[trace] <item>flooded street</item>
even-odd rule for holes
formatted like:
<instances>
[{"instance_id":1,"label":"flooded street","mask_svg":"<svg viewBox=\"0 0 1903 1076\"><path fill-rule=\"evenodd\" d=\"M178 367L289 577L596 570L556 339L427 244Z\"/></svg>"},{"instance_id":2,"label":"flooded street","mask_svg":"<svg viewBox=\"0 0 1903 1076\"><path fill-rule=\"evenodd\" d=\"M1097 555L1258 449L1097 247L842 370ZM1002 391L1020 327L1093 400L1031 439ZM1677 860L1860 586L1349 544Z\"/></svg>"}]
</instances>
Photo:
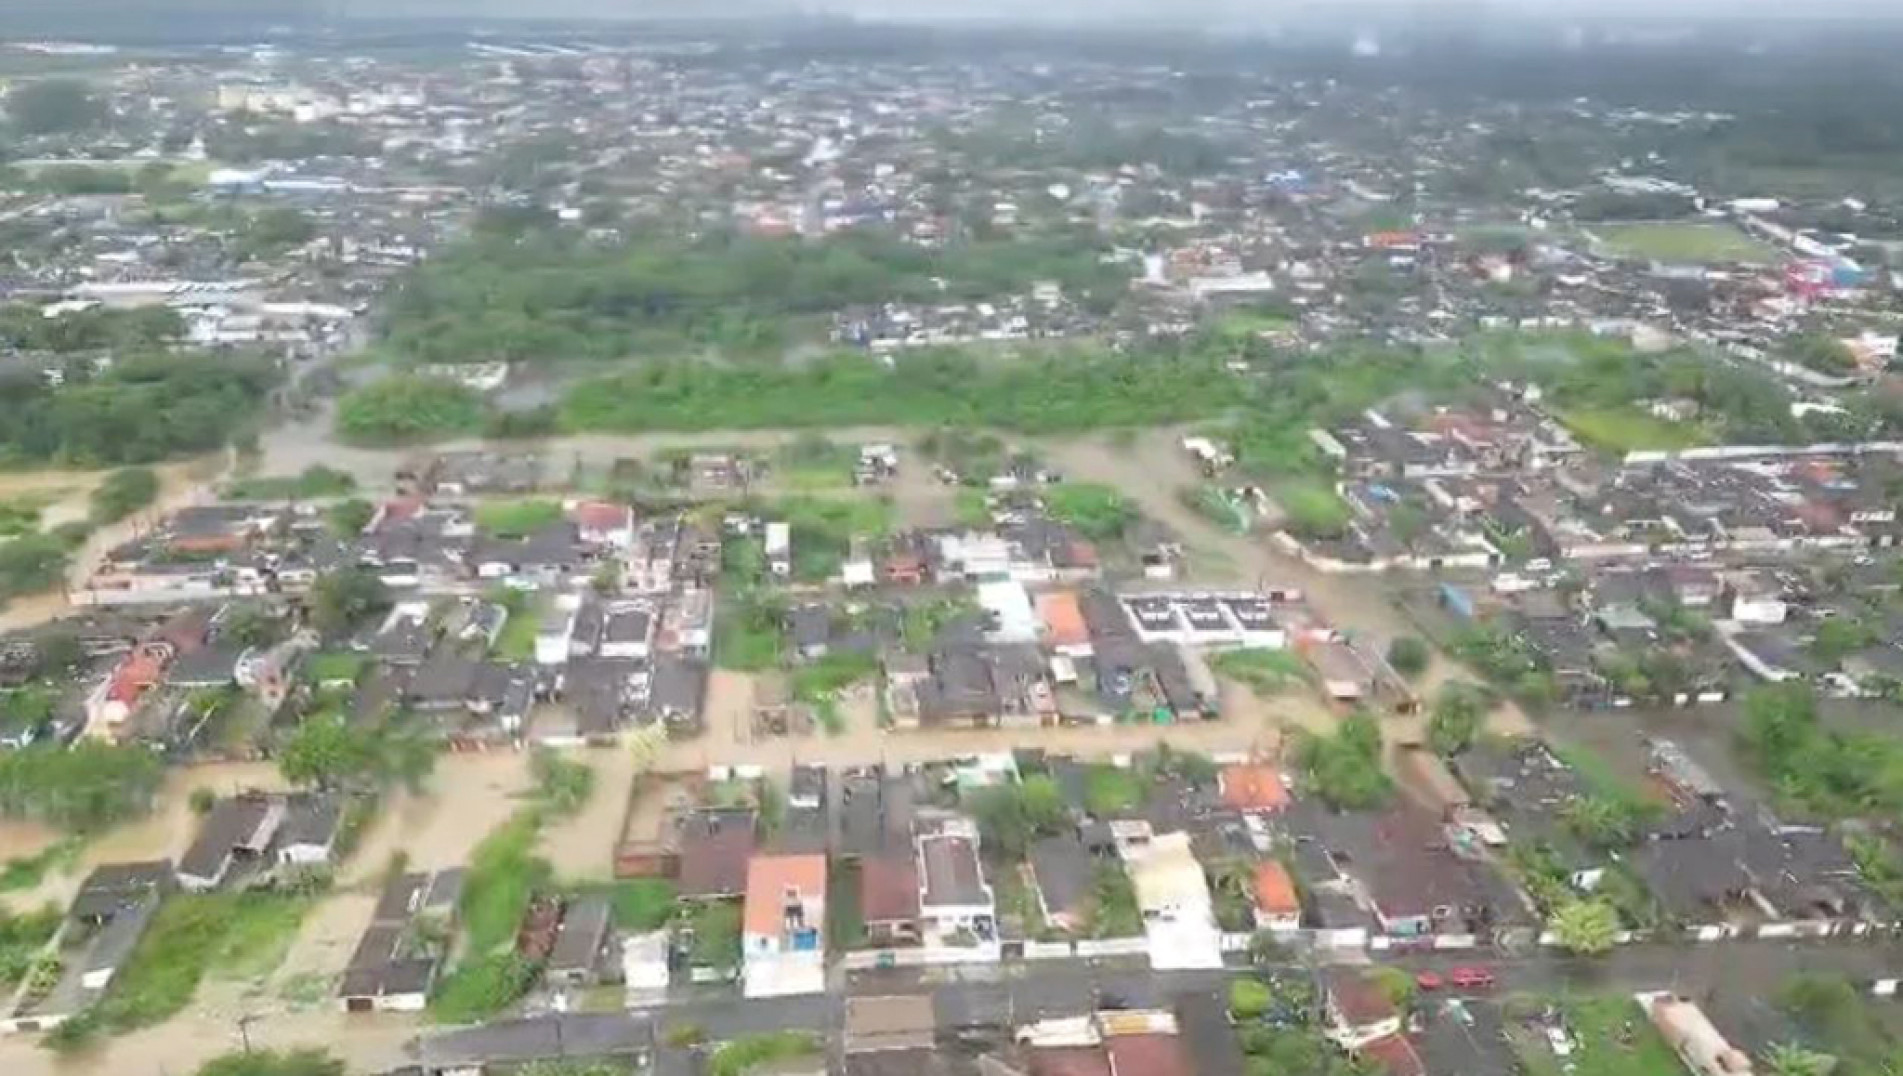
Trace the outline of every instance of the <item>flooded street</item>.
<instances>
[{"instance_id":1,"label":"flooded street","mask_svg":"<svg viewBox=\"0 0 1903 1076\"><path fill-rule=\"evenodd\" d=\"M390 793L330 893L310 912L277 969L254 981L207 980L187 1012L167 1024L106 1043L95 1054L64 1060L23 1038L0 1039L0 1072L10 1076L94 1073L186 1073L211 1055L237 1047L237 1018L252 1017L253 1042L268 1046L321 1045L344 1057L354 1072L400 1064L403 1046L422 1026L414 1016L345 1017L331 1009L334 984L369 919L380 880L397 855L418 869L465 865L477 844L519 808L533 784L528 751L503 750L445 755L423 791ZM756 675L716 669L709 685L704 736L666 745L650 759L626 747L575 752L597 775L592 799L576 816L545 828L538 850L563 882L609 879L633 789L645 764L668 773L747 763L783 774L792 764L908 763L1032 746L1094 758L1122 756L1163 743L1214 754L1280 755L1290 730L1329 731L1340 715L1306 690L1264 699L1236 683L1223 683L1223 719L1209 723L893 732L879 728L877 702L870 690L853 691L840 701L841 726L832 734L755 740L750 727L760 681ZM1227 586L1297 585L1325 619L1354 633L1377 651L1410 628L1380 580L1323 576L1272 550L1264 534L1231 534L1184 506L1178 493L1203 479L1177 444L1179 431L1153 429L1125 442L1099 437L1031 440L1034 450L1073 479L1114 485L1181 537L1192 558L1194 583ZM102 833L33 889L4 895L17 908L67 900L86 873L99 863L181 855L197 829L189 798L200 787L226 794L248 787L279 787L272 765L206 765L171 772L152 816ZM315 463L350 471L372 495L391 489L396 466L414 450L353 448L332 444L327 413L273 430L263 441L259 474L293 474ZM781 430L561 437L532 446L551 459L598 465L671 447L714 446L770 449L799 435ZM909 450L899 480L884 489L906 526L950 522L953 496ZM98 473L45 472L0 482L0 494L44 492L49 521L80 517ZM207 459L164 468L163 509L206 497L230 460ZM0 824L0 860L35 853L59 838L41 826ZM20 601L0 616L0 626L33 623L65 608L61 594ZM872 427L825 431L836 442L892 441L909 447L917 431ZM77 560L75 574L88 570L98 552L136 532L144 518L101 531ZM1420 683L1426 692L1466 671L1439 656ZM1420 736L1421 719L1384 718L1390 743ZM1525 716L1510 707L1492 717L1499 731L1524 731ZM843 488L818 491L821 496L865 495ZM480 447L474 440L431 450Z\"/></svg>"},{"instance_id":2,"label":"flooded street","mask_svg":"<svg viewBox=\"0 0 1903 1076\"><path fill-rule=\"evenodd\" d=\"M190 808L191 795L198 789L208 789L222 796L253 788L278 789L285 787L274 766L266 763L221 763L169 769L152 813L132 823L111 828L88 840L80 854L69 865L49 872L37 887L0 894L0 902L17 910L37 907L49 902L64 906L86 874L99 864L170 857L176 860L189 846L196 833L199 819ZM0 861L32 854L48 846L58 835L34 823L0 822Z\"/></svg>"},{"instance_id":3,"label":"flooded street","mask_svg":"<svg viewBox=\"0 0 1903 1076\"><path fill-rule=\"evenodd\" d=\"M96 529L72 556L67 578L69 588L81 585L108 550L134 537L166 513L185 505L209 501L230 465L228 457L210 456L152 467L161 485L153 505L120 522ZM111 472L46 470L24 472L0 472L0 500L23 496L58 494L42 511L42 526L48 528L70 522L82 522L88 517L90 492ZM34 626L62 615L71 607L66 594L58 590L19 597L0 607L0 631L11 631Z\"/></svg>"}]
</instances>

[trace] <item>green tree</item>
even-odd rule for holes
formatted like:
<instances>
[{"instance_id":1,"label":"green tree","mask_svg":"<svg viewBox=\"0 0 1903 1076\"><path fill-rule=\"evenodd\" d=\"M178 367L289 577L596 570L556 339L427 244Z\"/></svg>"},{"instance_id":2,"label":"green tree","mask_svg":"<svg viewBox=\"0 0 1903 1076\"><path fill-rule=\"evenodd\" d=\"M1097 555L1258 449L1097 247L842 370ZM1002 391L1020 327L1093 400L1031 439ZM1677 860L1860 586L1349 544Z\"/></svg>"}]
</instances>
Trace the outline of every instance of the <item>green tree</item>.
<instances>
[{"instance_id":1,"label":"green tree","mask_svg":"<svg viewBox=\"0 0 1903 1076\"><path fill-rule=\"evenodd\" d=\"M150 467L129 467L112 472L91 494L89 517L95 525L105 525L117 522L153 503L159 491L159 482L156 474Z\"/></svg>"},{"instance_id":2,"label":"green tree","mask_svg":"<svg viewBox=\"0 0 1903 1076\"><path fill-rule=\"evenodd\" d=\"M1404 676L1411 678L1418 676L1426 670L1431 660L1431 651L1427 644L1419 637L1403 635L1395 637L1387 650L1387 660L1391 667Z\"/></svg>"},{"instance_id":3,"label":"green tree","mask_svg":"<svg viewBox=\"0 0 1903 1076\"><path fill-rule=\"evenodd\" d=\"M259 1050L225 1054L206 1063L197 1070L197 1076L344 1076L345 1064L321 1049L304 1048L289 1051Z\"/></svg>"},{"instance_id":4,"label":"green tree","mask_svg":"<svg viewBox=\"0 0 1903 1076\"><path fill-rule=\"evenodd\" d=\"M402 374L385 378L349 392L338 403L336 424L341 437L357 443L382 444L421 441L474 432L482 427L485 412L481 397L464 385L448 379Z\"/></svg>"},{"instance_id":5,"label":"green tree","mask_svg":"<svg viewBox=\"0 0 1903 1076\"><path fill-rule=\"evenodd\" d=\"M156 754L142 746L123 746L87 739L70 748L44 744L0 754L0 815L33 820L63 828L89 830L139 815L148 811L163 775L163 765Z\"/></svg>"},{"instance_id":6,"label":"green tree","mask_svg":"<svg viewBox=\"0 0 1903 1076\"><path fill-rule=\"evenodd\" d=\"M1381 736L1379 727L1369 714L1358 712L1344 719L1332 736L1306 735L1298 742L1296 758L1310 790L1332 806L1343 809L1371 809L1386 803L1394 788L1381 766Z\"/></svg>"},{"instance_id":7,"label":"green tree","mask_svg":"<svg viewBox=\"0 0 1903 1076\"><path fill-rule=\"evenodd\" d=\"M1024 819L1031 831L1041 834L1054 832L1062 826L1068 817L1068 809L1061 790L1056 781L1047 775L1035 774L1024 779L1018 787L1017 796Z\"/></svg>"},{"instance_id":8,"label":"green tree","mask_svg":"<svg viewBox=\"0 0 1903 1076\"><path fill-rule=\"evenodd\" d=\"M244 647L265 647L277 642L282 632L283 622L277 614L261 604L246 603L230 606L217 625L220 638Z\"/></svg>"},{"instance_id":9,"label":"green tree","mask_svg":"<svg viewBox=\"0 0 1903 1076\"><path fill-rule=\"evenodd\" d=\"M1561 822L1580 840L1593 848L1610 851L1629 847L1637 838L1641 821L1639 809L1635 803L1623 797L1599 793L1590 793L1570 800L1560 807Z\"/></svg>"},{"instance_id":10,"label":"green tree","mask_svg":"<svg viewBox=\"0 0 1903 1076\"><path fill-rule=\"evenodd\" d=\"M1031 842L1037 837L1055 831L1068 816L1061 792L1049 777L1035 775L1018 784L993 786L979 790L970 798L969 807L980 828L984 842L1004 858L1014 861L1023 858Z\"/></svg>"},{"instance_id":11,"label":"green tree","mask_svg":"<svg viewBox=\"0 0 1903 1076\"><path fill-rule=\"evenodd\" d=\"M1429 724L1429 741L1436 753L1448 757L1461 753L1471 746L1480 731L1484 715L1483 705L1475 691L1458 685L1449 685L1441 691L1434 705Z\"/></svg>"},{"instance_id":12,"label":"green tree","mask_svg":"<svg viewBox=\"0 0 1903 1076\"><path fill-rule=\"evenodd\" d=\"M267 257L310 241L317 233L316 225L307 214L292 208L272 208L257 213L247 221L238 238L240 255L249 258Z\"/></svg>"},{"instance_id":13,"label":"green tree","mask_svg":"<svg viewBox=\"0 0 1903 1076\"><path fill-rule=\"evenodd\" d=\"M1835 666L1844 658L1873 644L1878 639L1875 631L1857 617L1841 615L1823 620L1816 629L1810 647L1812 654L1826 665Z\"/></svg>"},{"instance_id":14,"label":"green tree","mask_svg":"<svg viewBox=\"0 0 1903 1076\"><path fill-rule=\"evenodd\" d=\"M105 103L96 96L85 82L68 78L48 78L19 85L8 93L4 102L7 115L16 130L28 136L77 132L99 126L106 120L108 113Z\"/></svg>"},{"instance_id":15,"label":"green tree","mask_svg":"<svg viewBox=\"0 0 1903 1076\"><path fill-rule=\"evenodd\" d=\"M1620 925L1617 911L1609 903L1599 900L1574 900L1558 908L1552 917L1550 926L1562 948L1579 955L1598 955L1609 951L1616 943L1616 938Z\"/></svg>"},{"instance_id":16,"label":"green tree","mask_svg":"<svg viewBox=\"0 0 1903 1076\"><path fill-rule=\"evenodd\" d=\"M1052 517L1073 527L1087 538L1098 541L1118 538L1139 517L1136 509L1120 492L1110 487L1087 483L1065 483L1049 490L1045 495L1046 507Z\"/></svg>"},{"instance_id":17,"label":"green tree","mask_svg":"<svg viewBox=\"0 0 1903 1076\"><path fill-rule=\"evenodd\" d=\"M294 785L331 789L339 788L363 776L373 765L367 737L351 729L342 717L337 715L315 715L304 721L288 738L278 755L278 767L285 780Z\"/></svg>"},{"instance_id":18,"label":"green tree","mask_svg":"<svg viewBox=\"0 0 1903 1076\"><path fill-rule=\"evenodd\" d=\"M389 608L390 600L388 589L376 575L362 568L350 567L331 572L319 578L313 586L306 600L312 627L327 638L341 636L366 619Z\"/></svg>"},{"instance_id":19,"label":"green tree","mask_svg":"<svg viewBox=\"0 0 1903 1076\"><path fill-rule=\"evenodd\" d=\"M375 508L368 501L352 498L333 505L326 513L326 525L333 535L342 538L350 538L359 535L375 516Z\"/></svg>"},{"instance_id":20,"label":"green tree","mask_svg":"<svg viewBox=\"0 0 1903 1076\"><path fill-rule=\"evenodd\" d=\"M0 542L0 605L11 597L55 589L63 583L71 554L71 545L56 534L29 534Z\"/></svg>"},{"instance_id":21,"label":"green tree","mask_svg":"<svg viewBox=\"0 0 1903 1076\"><path fill-rule=\"evenodd\" d=\"M1763 1056L1765 1076L1828 1076L1837 1067L1837 1058L1829 1054L1811 1050L1795 1043L1782 1042L1773 1044Z\"/></svg>"},{"instance_id":22,"label":"green tree","mask_svg":"<svg viewBox=\"0 0 1903 1076\"><path fill-rule=\"evenodd\" d=\"M1267 985L1253 978L1240 977L1231 981L1229 991L1229 1012L1238 1020L1244 1021L1256 1019L1267 1013L1274 1001L1273 993Z\"/></svg>"}]
</instances>

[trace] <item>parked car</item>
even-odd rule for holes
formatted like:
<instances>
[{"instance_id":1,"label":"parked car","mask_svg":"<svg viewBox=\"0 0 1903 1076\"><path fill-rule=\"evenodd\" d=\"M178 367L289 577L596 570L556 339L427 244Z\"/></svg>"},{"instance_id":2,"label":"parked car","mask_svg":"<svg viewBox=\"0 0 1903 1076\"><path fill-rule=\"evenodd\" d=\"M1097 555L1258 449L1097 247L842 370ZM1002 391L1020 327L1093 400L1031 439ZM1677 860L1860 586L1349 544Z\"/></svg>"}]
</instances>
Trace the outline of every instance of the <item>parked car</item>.
<instances>
[{"instance_id":1,"label":"parked car","mask_svg":"<svg viewBox=\"0 0 1903 1076\"><path fill-rule=\"evenodd\" d=\"M1429 970L1423 970L1417 974L1415 978L1416 986L1422 991L1435 991L1440 989L1446 984L1443 978L1439 973Z\"/></svg>"},{"instance_id":2,"label":"parked car","mask_svg":"<svg viewBox=\"0 0 1903 1076\"><path fill-rule=\"evenodd\" d=\"M1464 966L1452 969L1447 976L1448 981L1457 988L1470 989L1488 988L1495 984L1495 975L1490 969L1474 966Z\"/></svg>"}]
</instances>

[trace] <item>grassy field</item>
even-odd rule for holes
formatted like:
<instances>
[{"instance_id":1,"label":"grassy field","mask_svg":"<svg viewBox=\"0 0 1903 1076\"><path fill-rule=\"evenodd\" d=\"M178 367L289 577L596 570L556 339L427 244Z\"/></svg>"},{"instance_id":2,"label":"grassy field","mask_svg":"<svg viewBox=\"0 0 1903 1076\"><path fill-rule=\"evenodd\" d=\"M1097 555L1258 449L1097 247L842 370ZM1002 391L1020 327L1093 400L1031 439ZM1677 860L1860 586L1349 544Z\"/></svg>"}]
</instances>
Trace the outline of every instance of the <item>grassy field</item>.
<instances>
[{"instance_id":1,"label":"grassy field","mask_svg":"<svg viewBox=\"0 0 1903 1076\"><path fill-rule=\"evenodd\" d=\"M1558 417L1583 442L1593 448L1620 453L1651 450L1673 451L1710 443L1706 431L1698 425L1667 420L1629 408L1606 407L1602 408L1578 408L1559 412Z\"/></svg>"},{"instance_id":2,"label":"grassy field","mask_svg":"<svg viewBox=\"0 0 1903 1076\"><path fill-rule=\"evenodd\" d=\"M525 500L488 502L475 509L475 522L478 528L488 535L503 538L521 538L562 519L562 508L559 502L551 500L529 499Z\"/></svg>"},{"instance_id":3,"label":"grassy field","mask_svg":"<svg viewBox=\"0 0 1903 1076\"><path fill-rule=\"evenodd\" d=\"M1534 1033L1522 1028L1513 1029L1514 1045L1529 1076L1680 1076L1684 1066L1630 996L1618 996L1566 998L1558 1002L1575 1045L1574 1053L1562 1063Z\"/></svg>"},{"instance_id":4,"label":"grassy field","mask_svg":"<svg viewBox=\"0 0 1903 1076\"><path fill-rule=\"evenodd\" d=\"M361 674L368 662L363 655L347 651L329 651L315 654L308 660L306 670L309 679L319 684L347 681L354 683Z\"/></svg>"},{"instance_id":5,"label":"grassy field","mask_svg":"<svg viewBox=\"0 0 1903 1076\"><path fill-rule=\"evenodd\" d=\"M1246 685L1259 695L1273 695L1311 681L1313 674L1307 665L1295 655L1285 651L1261 649L1243 649L1216 653L1209 663L1218 674L1234 679Z\"/></svg>"},{"instance_id":6,"label":"grassy field","mask_svg":"<svg viewBox=\"0 0 1903 1076\"><path fill-rule=\"evenodd\" d=\"M1771 264L1777 260L1777 251L1728 224L1678 223L1596 224L1590 230L1605 250L1614 255L1676 263L1740 262L1750 264Z\"/></svg>"},{"instance_id":7,"label":"grassy field","mask_svg":"<svg viewBox=\"0 0 1903 1076\"><path fill-rule=\"evenodd\" d=\"M497 638L495 649L496 656L503 660L517 662L526 662L534 659L536 637L540 628L540 620L536 610L521 603L523 607L513 610Z\"/></svg>"}]
</instances>

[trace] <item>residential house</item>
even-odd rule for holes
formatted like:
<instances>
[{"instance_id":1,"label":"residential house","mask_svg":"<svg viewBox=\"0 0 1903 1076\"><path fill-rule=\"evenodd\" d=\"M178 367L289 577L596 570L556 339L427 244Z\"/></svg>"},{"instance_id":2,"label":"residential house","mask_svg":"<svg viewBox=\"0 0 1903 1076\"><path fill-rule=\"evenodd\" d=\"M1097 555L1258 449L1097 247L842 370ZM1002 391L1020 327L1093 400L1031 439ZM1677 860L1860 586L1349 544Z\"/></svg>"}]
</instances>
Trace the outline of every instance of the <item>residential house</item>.
<instances>
[{"instance_id":1,"label":"residential house","mask_svg":"<svg viewBox=\"0 0 1903 1076\"><path fill-rule=\"evenodd\" d=\"M1189 834L1180 831L1153 835L1149 840L1120 842L1120 851L1126 863L1149 940L1153 968L1219 968L1222 962L1212 900L1202 868L1191 849Z\"/></svg>"},{"instance_id":2,"label":"residential house","mask_svg":"<svg viewBox=\"0 0 1903 1076\"><path fill-rule=\"evenodd\" d=\"M1085 929L1094 904L1097 875L1103 864L1073 829L1059 834L1041 838L1030 847L1027 859L1041 914L1045 922L1058 929L1079 933Z\"/></svg>"},{"instance_id":3,"label":"residential house","mask_svg":"<svg viewBox=\"0 0 1903 1076\"><path fill-rule=\"evenodd\" d=\"M859 862L860 909L868 943L877 946L912 945L920 941L920 888L917 861L911 854L876 853L865 855Z\"/></svg>"},{"instance_id":4,"label":"residential house","mask_svg":"<svg viewBox=\"0 0 1903 1076\"><path fill-rule=\"evenodd\" d=\"M1253 872L1252 893L1254 900L1254 918L1257 929L1280 933L1292 933L1299 930L1301 925L1301 904L1294 880L1285 866L1277 860L1265 859L1256 864Z\"/></svg>"},{"instance_id":5,"label":"residential house","mask_svg":"<svg viewBox=\"0 0 1903 1076\"><path fill-rule=\"evenodd\" d=\"M1402 1027L1402 1015L1377 977L1366 968L1336 967L1325 970L1322 976L1323 1000L1329 1038L1345 1049L1355 1051L1379 1039L1400 1034Z\"/></svg>"},{"instance_id":6,"label":"residential house","mask_svg":"<svg viewBox=\"0 0 1903 1076\"><path fill-rule=\"evenodd\" d=\"M1223 805L1245 814L1272 814L1280 812L1291 801L1288 789L1279 771L1273 766L1260 763L1226 765L1218 773L1218 787Z\"/></svg>"},{"instance_id":7,"label":"residential house","mask_svg":"<svg viewBox=\"0 0 1903 1076\"><path fill-rule=\"evenodd\" d=\"M787 855L755 855L749 862L743 921L744 993L749 998L825 992L826 987L824 934L826 918L827 859L823 854L795 854Z\"/></svg>"},{"instance_id":8,"label":"residential house","mask_svg":"<svg viewBox=\"0 0 1903 1076\"><path fill-rule=\"evenodd\" d=\"M334 867L337 843L342 827L344 810L342 802L335 796L319 793L298 793L287 797L283 820L277 831L272 851L277 864L287 867Z\"/></svg>"},{"instance_id":9,"label":"residential house","mask_svg":"<svg viewBox=\"0 0 1903 1076\"><path fill-rule=\"evenodd\" d=\"M434 940L450 927L461 895L464 873L460 868L433 873L411 872L395 875L385 883L368 926L346 966L337 992L341 1009L349 1014L383 1011L417 1012L424 1008L444 956ZM440 926L418 929L423 920L433 921Z\"/></svg>"},{"instance_id":10,"label":"residential house","mask_svg":"<svg viewBox=\"0 0 1903 1076\"><path fill-rule=\"evenodd\" d=\"M579 987L598 983L606 956L610 934L611 905L605 896L590 894L572 899L564 910L560 927L544 964L544 977L552 986Z\"/></svg>"},{"instance_id":11,"label":"residential house","mask_svg":"<svg viewBox=\"0 0 1903 1076\"><path fill-rule=\"evenodd\" d=\"M254 866L262 863L271 849L287 813L287 800L281 796L258 793L245 793L218 801L201 823L198 836L179 862L177 869L178 882L186 889L200 891L215 889L231 878L234 868L248 864Z\"/></svg>"},{"instance_id":12,"label":"residential house","mask_svg":"<svg viewBox=\"0 0 1903 1076\"><path fill-rule=\"evenodd\" d=\"M997 941L995 894L984 876L979 856L979 840L975 824L966 819L954 818L937 823L917 837L920 925L926 945L968 947L993 945Z\"/></svg>"},{"instance_id":13,"label":"residential house","mask_svg":"<svg viewBox=\"0 0 1903 1076\"><path fill-rule=\"evenodd\" d=\"M679 825L677 892L682 900L736 899L745 894L750 861L757 847L757 815L751 807L699 809L683 815Z\"/></svg>"},{"instance_id":14,"label":"residential house","mask_svg":"<svg viewBox=\"0 0 1903 1076\"><path fill-rule=\"evenodd\" d=\"M633 548L636 534L635 516L632 507L605 501L585 500L566 505L566 516L575 527L578 540L586 545L624 552Z\"/></svg>"},{"instance_id":15,"label":"residential house","mask_svg":"<svg viewBox=\"0 0 1903 1076\"><path fill-rule=\"evenodd\" d=\"M1754 1062L1749 1054L1733 1046L1717 1029L1698 1006L1690 1000L1667 993L1637 995L1638 1001L1657 1030L1695 1076L1751 1076Z\"/></svg>"},{"instance_id":16,"label":"residential house","mask_svg":"<svg viewBox=\"0 0 1903 1076\"><path fill-rule=\"evenodd\" d=\"M124 907L138 902L151 893L167 894L176 888L176 878L170 860L102 864L89 873L82 882L69 906L68 915L77 922L94 927L101 925Z\"/></svg>"}]
</instances>

